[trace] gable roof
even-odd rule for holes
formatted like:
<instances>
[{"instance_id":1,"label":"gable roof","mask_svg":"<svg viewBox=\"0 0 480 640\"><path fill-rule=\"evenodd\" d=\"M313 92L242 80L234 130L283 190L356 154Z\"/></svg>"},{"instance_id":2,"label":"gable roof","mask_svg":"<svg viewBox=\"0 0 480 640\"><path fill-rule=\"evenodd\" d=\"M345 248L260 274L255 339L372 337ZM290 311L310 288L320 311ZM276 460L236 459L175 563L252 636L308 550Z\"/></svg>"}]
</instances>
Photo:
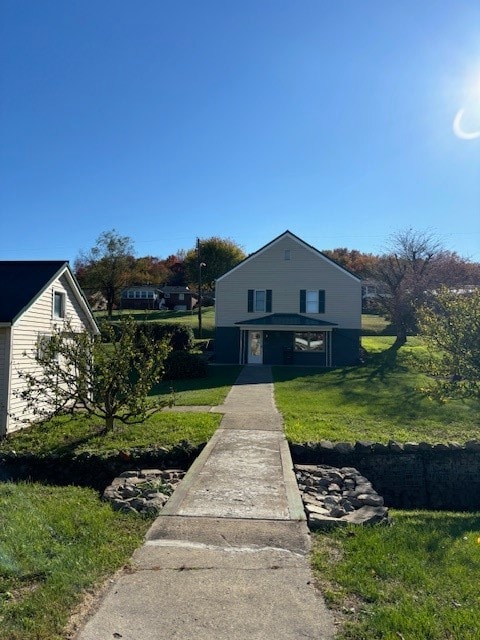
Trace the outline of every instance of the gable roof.
<instances>
[{"instance_id":1,"label":"gable roof","mask_svg":"<svg viewBox=\"0 0 480 640\"><path fill-rule=\"evenodd\" d=\"M358 276L327 256L323 253L311 245L307 243L290 231L287 230L281 234L255 252L251 254L227 272L218 278L217 281L221 280L228 275L240 267L245 263L253 259L260 254L285 237L289 237L296 242L316 254L342 271L346 274L359 281L361 280Z\"/></svg>"},{"instance_id":2,"label":"gable roof","mask_svg":"<svg viewBox=\"0 0 480 640\"><path fill-rule=\"evenodd\" d=\"M12 324L48 287L52 282L65 273L79 302L84 309L94 329L98 331L97 327L89 306L73 274L70 269L67 261L0 261L0 323Z\"/></svg>"}]
</instances>

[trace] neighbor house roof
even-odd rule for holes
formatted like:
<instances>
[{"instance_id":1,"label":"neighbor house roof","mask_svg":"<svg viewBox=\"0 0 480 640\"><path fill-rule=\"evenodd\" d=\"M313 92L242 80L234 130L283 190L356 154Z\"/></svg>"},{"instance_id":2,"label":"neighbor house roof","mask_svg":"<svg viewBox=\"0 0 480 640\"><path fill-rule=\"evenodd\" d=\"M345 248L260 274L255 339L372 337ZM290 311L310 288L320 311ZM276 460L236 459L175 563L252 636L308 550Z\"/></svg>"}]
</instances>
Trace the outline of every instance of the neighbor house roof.
<instances>
[{"instance_id":1,"label":"neighbor house roof","mask_svg":"<svg viewBox=\"0 0 480 640\"><path fill-rule=\"evenodd\" d=\"M0 261L0 323L7 324L12 324L43 292L54 280L64 273L66 273L75 292L86 312L95 330L99 331L84 295L70 269L67 261Z\"/></svg>"},{"instance_id":2,"label":"neighbor house roof","mask_svg":"<svg viewBox=\"0 0 480 640\"><path fill-rule=\"evenodd\" d=\"M160 288L163 293L175 294L176 293L188 293L193 295L193 296L197 295L186 286L165 286Z\"/></svg>"}]
</instances>

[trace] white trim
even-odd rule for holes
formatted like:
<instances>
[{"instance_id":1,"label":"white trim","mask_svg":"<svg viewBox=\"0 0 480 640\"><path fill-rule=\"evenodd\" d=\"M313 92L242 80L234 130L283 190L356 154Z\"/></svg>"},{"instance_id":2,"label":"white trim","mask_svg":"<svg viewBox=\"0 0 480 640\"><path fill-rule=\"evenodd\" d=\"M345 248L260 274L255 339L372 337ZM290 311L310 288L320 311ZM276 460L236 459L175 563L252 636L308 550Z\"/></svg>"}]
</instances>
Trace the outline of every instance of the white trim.
<instances>
[{"instance_id":1,"label":"white trim","mask_svg":"<svg viewBox=\"0 0 480 640\"><path fill-rule=\"evenodd\" d=\"M336 325L328 326L302 325L282 325L249 324L240 326L240 329L244 331L252 330L259 331L267 331L271 330L273 331L296 332L319 331L326 331L331 333L334 328L336 328Z\"/></svg>"},{"instance_id":2,"label":"white trim","mask_svg":"<svg viewBox=\"0 0 480 640\"><path fill-rule=\"evenodd\" d=\"M6 382L6 388L5 390L6 394L5 413L5 433L4 435L9 433L10 412L11 400L12 367L12 363L13 337L13 328L10 327L9 335L5 343L5 361L4 359L6 373L7 377Z\"/></svg>"}]
</instances>

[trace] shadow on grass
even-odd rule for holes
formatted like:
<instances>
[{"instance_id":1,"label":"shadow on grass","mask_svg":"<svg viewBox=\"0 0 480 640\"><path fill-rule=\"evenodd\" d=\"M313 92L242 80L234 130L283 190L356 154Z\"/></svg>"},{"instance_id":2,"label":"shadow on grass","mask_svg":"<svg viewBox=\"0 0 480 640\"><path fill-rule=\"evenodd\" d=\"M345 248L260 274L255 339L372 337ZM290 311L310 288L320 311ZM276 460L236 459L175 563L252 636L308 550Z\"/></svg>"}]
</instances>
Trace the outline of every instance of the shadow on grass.
<instances>
[{"instance_id":1,"label":"shadow on grass","mask_svg":"<svg viewBox=\"0 0 480 640\"><path fill-rule=\"evenodd\" d=\"M104 434L104 425L90 421L86 423L84 419L80 420L73 416L62 416L45 423L33 425L9 436L1 443L0 451L15 451L22 453L36 452L41 454L46 453L55 456L74 455L78 448L89 443Z\"/></svg>"},{"instance_id":2,"label":"shadow on grass","mask_svg":"<svg viewBox=\"0 0 480 640\"><path fill-rule=\"evenodd\" d=\"M174 380L163 380L154 386L149 394L150 396L161 395L166 396L172 392L195 391L216 389L221 386L232 386L243 367L239 365L227 365L222 366L208 367L208 376L201 378L184 379Z\"/></svg>"},{"instance_id":3,"label":"shadow on grass","mask_svg":"<svg viewBox=\"0 0 480 640\"><path fill-rule=\"evenodd\" d=\"M400 364L398 355L400 347L394 344L389 348L381 352L367 355L366 365L371 370L367 378L372 381L378 379L384 382L388 376L393 373L397 373L403 371L407 371L407 367Z\"/></svg>"}]
</instances>

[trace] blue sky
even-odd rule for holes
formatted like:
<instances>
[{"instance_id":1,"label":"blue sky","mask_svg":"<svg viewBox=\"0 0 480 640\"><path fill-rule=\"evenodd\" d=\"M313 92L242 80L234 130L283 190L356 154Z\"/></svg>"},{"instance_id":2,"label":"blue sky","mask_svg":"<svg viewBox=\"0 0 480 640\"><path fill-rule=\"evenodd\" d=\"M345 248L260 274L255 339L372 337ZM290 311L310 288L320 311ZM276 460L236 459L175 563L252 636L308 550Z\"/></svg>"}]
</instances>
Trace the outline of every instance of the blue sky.
<instances>
[{"instance_id":1,"label":"blue sky","mask_svg":"<svg viewBox=\"0 0 480 640\"><path fill-rule=\"evenodd\" d=\"M70 259L92 246L100 233L113 228L133 239L137 255L165 256L194 246L196 237L230 237L251 253L288 228L319 249L345 247L379 254L391 233L408 227L436 232L448 249L480 262L480 139L462 140L451 129L456 112L465 107L462 125L468 131L480 131L480 3L476 0L241 0L101 0L0 0L0 259Z\"/></svg>"}]
</instances>

